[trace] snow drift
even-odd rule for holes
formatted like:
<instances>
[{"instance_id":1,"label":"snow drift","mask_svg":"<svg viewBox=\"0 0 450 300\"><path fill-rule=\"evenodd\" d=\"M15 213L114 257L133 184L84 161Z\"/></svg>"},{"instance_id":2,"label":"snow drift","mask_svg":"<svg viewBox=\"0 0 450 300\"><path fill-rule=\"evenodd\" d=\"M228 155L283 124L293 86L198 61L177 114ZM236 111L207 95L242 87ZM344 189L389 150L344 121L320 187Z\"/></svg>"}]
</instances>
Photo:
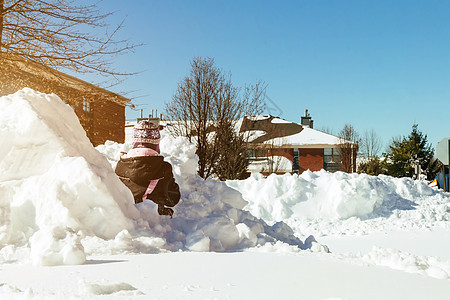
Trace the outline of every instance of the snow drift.
<instances>
[{"instance_id":1,"label":"snow drift","mask_svg":"<svg viewBox=\"0 0 450 300\"><path fill-rule=\"evenodd\" d=\"M280 240L301 247L305 246L282 221L271 226L242 209L246 204L240 193L222 183L211 180L205 181L196 176L197 160L194 147L184 139L163 138L161 145L167 160L172 163L182 194L182 201L175 209L176 213L173 219L158 215L153 202L147 201L135 206L131 193L118 178L111 167L119 158L119 152L130 147L126 144L122 145L110 142L99 148L105 155L93 148L73 110L55 95L46 95L26 88L14 94L0 98L0 261L27 261L29 256L35 265L83 264L87 255L103 253L149 253L184 250L201 251L227 251L246 248Z\"/></svg>"},{"instance_id":2,"label":"snow drift","mask_svg":"<svg viewBox=\"0 0 450 300\"><path fill-rule=\"evenodd\" d=\"M385 176L371 176L354 174L319 172L306 172L301 175L272 175L266 178L256 173L246 180L222 182L201 179L196 175L197 159L194 146L183 138L173 138L162 132L161 149L165 159L171 164L183 198L175 208L175 217L158 216L154 202L148 201L135 205L131 194L114 173L113 168L119 159L121 151L127 151L131 145L108 142L94 150L72 109L54 95L47 95L25 89L0 100L0 262L31 262L42 265L81 264L91 255L139 253L157 253L167 251L234 251L263 246L267 248L282 243L293 245L295 249L310 249L314 251L327 251L326 247L318 244L310 234L317 236L351 234L360 234L392 228L399 229L443 227L449 229L450 195L429 188L425 183L404 178L398 179Z\"/></svg>"},{"instance_id":3,"label":"snow drift","mask_svg":"<svg viewBox=\"0 0 450 300\"><path fill-rule=\"evenodd\" d=\"M141 214L138 227L132 235L149 238L148 242L157 243L159 248L174 251L180 250L201 251L224 251L239 250L271 242L281 241L292 245L296 245L303 249L310 248L320 251L327 251L326 248L316 243L310 244L303 244L301 240L295 236L292 229L283 222L275 222L271 227L262 220L254 217L249 212L242 209L247 203L239 192L229 187L225 183L210 179L205 181L196 174L198 159L195 146L182 137L174 138L163 131L160 145L161 153L167 161L171 163L176 181L179 185L182 197L180 203L174 207L175 214L173 219L157 215L156 206L152 201L145 201L136 205ZM130 148L129 144L120 144L108 142L104 145L98 146L97 149L105 154L113 167L120 157L117 151L126 151ZM159 245L155 238L160 238Z\"/></svg>"},{"instance_id":4,"label":"snow drift","mask_svg":"<svg viewBox=\"0 0 450 300\"><path fill-rule=\"evenodd\" d=\"M121 230L134 228L130 218L138 217L138 212L129 198L129 191L121 185L105 158L93 148L72 109L61 101L56 95L48 95L36 92L30 89L24 89L14 94L0 98L0 204L1 208L0 225L0 245L25 245L30 241L31 257L36 264L84 263L85 257L80 241L80 233L94 235L104 238L114 238Z\"/></svg>"},{"instance_id":5,"label":"snow drift","mask_svg":"<svg viewBox=\"0 0 450 300\"><path fill-rule=\"evenodd\" d=\"M450 195L446 193L432 189L423 181L415 181L409 178L395 178L383 175L377 176L371 176L364 174L349 174L341 172L330 173L323 170L318 172L307 171L299 175L271 175L266 178L256 173L246 180L240 181L227 181L228 185L241 192L248 205L244 208L255 216L263 219L270 224L282 220L292 227L299 236L306 234L312 234L316 236L347 233L362 234L372 231L381 231L390 228L404 229L415 227L429 228L435 226L449 227ZM385 222L373 222L373 220L383 218Z\"/></svg>"}]
</instances>

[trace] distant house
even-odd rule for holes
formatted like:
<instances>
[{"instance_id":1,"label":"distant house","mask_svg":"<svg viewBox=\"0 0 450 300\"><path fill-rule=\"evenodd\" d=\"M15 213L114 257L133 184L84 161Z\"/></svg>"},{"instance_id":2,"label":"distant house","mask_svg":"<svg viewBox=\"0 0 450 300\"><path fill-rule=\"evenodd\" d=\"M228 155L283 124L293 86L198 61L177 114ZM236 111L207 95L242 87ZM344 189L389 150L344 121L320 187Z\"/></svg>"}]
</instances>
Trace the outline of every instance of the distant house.
<instances>
[{"instance_id":1,"label":"distant house","mask_svg":"<svg viewBox=\"0 0 450 300\"><path fill-rule=\"evenodd\" d=\"M356 157L358 148L358 144L345 141L333 135L329 134L313 129L313 122L306 109L305 114L301 119L301 123L295 123L279 118L268 115L249 117L244 118L239 131L249 134L249 157L251 161L249 168L249 172L276 173L301 173L307 170L314 171L318 171L322 169L333 172L342 170L340 150L344 144L350 147L351 158L352 164L351 169L356 172Z\"/></svg>"},{"instance_id":2,"label":"distant house","mask_svg":"<svg viewBox=\"0 0 450 300\"><path fill-rule=\"evenodd\" d=\"M125 105L131 100L124 97L91 84L74 77L44 66L16 57L12 58L11 55L7 58L0 56L0 72L1 76L0 85L0 96L11 94L25 87L28 87L40 92L47 93L54 93L73 108L93 145L103 144L106 140L110 140L123 143L125 138Z\"/></svg>"}]
</instances>

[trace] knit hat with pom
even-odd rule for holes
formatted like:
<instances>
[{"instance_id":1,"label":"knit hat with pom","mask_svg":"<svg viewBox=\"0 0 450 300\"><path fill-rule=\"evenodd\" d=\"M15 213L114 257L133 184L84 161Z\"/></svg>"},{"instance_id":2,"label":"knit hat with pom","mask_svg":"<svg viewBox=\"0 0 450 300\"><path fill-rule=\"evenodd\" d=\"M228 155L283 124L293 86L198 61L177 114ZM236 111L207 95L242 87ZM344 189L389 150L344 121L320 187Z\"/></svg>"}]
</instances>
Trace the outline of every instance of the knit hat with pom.
<instances>
[{"instance_id":1,"label":"knit hat with pom","mask_svg":"<svg viewBox=\"0 0 450 300\"><path fill-rule=\"evenodd\" d=\"M134 126L132 138L133 147L137 147L141 146L144 147L155 148L155 146L159 145L160 139L160 134L159 127L153 123L147 120L139 121L138 124Z\"/></svg>"}]
</instances>

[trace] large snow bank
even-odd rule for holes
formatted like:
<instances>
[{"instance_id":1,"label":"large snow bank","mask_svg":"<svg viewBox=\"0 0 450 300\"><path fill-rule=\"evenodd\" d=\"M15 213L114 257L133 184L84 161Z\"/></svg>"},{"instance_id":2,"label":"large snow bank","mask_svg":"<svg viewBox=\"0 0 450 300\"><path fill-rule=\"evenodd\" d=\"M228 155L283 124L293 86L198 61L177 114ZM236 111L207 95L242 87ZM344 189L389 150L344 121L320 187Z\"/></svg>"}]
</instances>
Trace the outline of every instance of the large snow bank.
<instances>
[{"instance_id":1,"label":"large snow bank","mask_svg":"<svg viewBox=\"0 0 450 300\"><path fill-rule=\"evenodd\" d=\"M214 180L204 180L196 175L198 160L195 150L195 146L182 137L174 138L163 131L160 146L162 155L172 164L175 178L180 187L182 198L179 204L174 207L175 214L173 219L163 216L159 216L156 211L156 205L150 201L144 201L136 206L141 213L140 226L133 232L126 233L122 238L133 240L133 236L140 236L138 243L146 239L149 244L156 243L156 248L174 251L186 249L193 251L228 251L263 245L267 242L281 241L304 248L313 248L319 250L327 250L319 245L304 244L294 235L292 230L283 222L276 222L271 226L241 209L248 203L242 199L242 195L222 182ZM96 148L107 156L111 164L115 165L119 157L115 151L109 151L113 149L127 151L130 147L129 143L123 145L110 142ZM102 251L102 247L95 247L91 250L97 253Z\"/></svg>"},{"instance_id":2,"label":"large snow bank","mask_svg":"<svg viewBox=\"0 0 450 300\"><path fill-rule=\"evenodd\" d=\"M424 181L417 181L407 178L395 178L383 175L377 176L371 176L364 174L330 173L323 170L318 172L307 171L299 175L271 175L266 178L256 173L246 180L240 181L227 181L228 185L241 192L248 203L245 209L249 211L255 216L263 219L270 224L282 220L292 227L298 235L311 234L317 236L347 233L362 234L372 231L388 229L387 227L399 229L412 228L429 228L433 226L442 226L450 229L450 195L430 188ZM385 219L384 222L373 222L374 219Z\"/></svg>"},{"instance_id":3,"label":"large snow bank","mask_svg":"<svg viewBox=\"0 0 450 300\"><path fill-rule=\"evenodd\" d=\"M0 223L0 245L13 245L20 246L30 243L31 257L36 264L83 263L85 258L83 248L80 242L80 233L97 235L103 238L113 238L120 230L133 228L132 218L138 216L138 212L130 200L129 191L121 185L105 158L93 148L72 109L61 101L56 95L48 95L36 92L30 89L24 89L14 94L0 98L0 204L1 208Z\"/></svg>"},{"instance_id":4,"label":"large snow bank","mask_svg":"<svg viewBox=\"0 0 450 300\"><path fill-rule=\"evenodd\" d=\"M185 250L200 251L222 251L239 250L271 242L280 241L306 248L285 223L279 222L271 226L242 209L246 204L240 193L223 183L212 180L204 181L196 175L197 158L195 154L195 147L182 138L163 137L161 147L167 160L172 163L177 181L180 185L182 200L175 208L174 219L158 215L153 202L147 201L135 206L131 193L116 176L112 168L120 157L120 151L126 151L130 146L109 142L95 150L92 146L72 109L55 95L46 95L27 88L0 99L0 261L30 261L40 265L81 264L86 260L86 256L95 254L144 253Z\"/></svg>"}]
</instances>

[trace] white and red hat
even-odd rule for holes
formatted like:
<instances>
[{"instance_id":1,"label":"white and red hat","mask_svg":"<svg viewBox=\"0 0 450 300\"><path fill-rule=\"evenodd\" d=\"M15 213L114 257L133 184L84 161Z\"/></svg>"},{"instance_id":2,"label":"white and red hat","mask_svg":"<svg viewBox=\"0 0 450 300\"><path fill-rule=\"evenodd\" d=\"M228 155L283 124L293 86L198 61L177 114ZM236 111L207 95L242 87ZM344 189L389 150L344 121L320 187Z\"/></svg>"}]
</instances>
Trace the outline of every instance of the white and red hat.
<instances>
[{"instance_id":1,"label":"white and red hat","mask_svg":"<svg viewBox=\"0 0 450 300\"><path fill-rule=\"evenodd\" d=\"M134 126L132 138L132 142L134 147L141 145L144 146L147 144L158 145L161 137L159 127L153 123L147 120L143 120L138 122L138 124Z\"/></svg>"}]
</instances>

